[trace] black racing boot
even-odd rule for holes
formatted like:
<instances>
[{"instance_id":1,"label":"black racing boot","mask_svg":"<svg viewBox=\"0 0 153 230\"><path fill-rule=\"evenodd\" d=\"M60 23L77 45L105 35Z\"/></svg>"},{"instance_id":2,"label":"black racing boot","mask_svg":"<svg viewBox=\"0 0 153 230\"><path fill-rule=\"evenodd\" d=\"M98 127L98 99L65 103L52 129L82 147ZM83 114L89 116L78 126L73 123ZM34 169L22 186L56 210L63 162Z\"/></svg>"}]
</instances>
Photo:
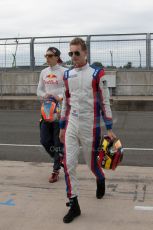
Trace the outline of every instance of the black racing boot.
<instances>
[{"instance_id":1,"label":"black racing boot","mask_svg":"<svg viewBox=\"0 0 153 230\"><path fill-rule=\"evenodd\" d=\"M97 178L97 182L96 180L97 183L97 187L96 194L97 199L101 199L105 194L105 178L102 180L98 180Z\"/></svg>"},{"instance_id":2,"label":"black racing boot","mask_svg":"<svg viewBox=\"0 0 153 230\"><path fill-rule=\"evenodd\" d=\"M75 198L70 198L70 200L67 204L66 202L66 206L70 207L70 208L67 214L64 216L63 221L65 223L71 223L69 222L73 221L73 219L81 214L81 212L77 197L73 197Z\"/></svg>"}]
</instances>

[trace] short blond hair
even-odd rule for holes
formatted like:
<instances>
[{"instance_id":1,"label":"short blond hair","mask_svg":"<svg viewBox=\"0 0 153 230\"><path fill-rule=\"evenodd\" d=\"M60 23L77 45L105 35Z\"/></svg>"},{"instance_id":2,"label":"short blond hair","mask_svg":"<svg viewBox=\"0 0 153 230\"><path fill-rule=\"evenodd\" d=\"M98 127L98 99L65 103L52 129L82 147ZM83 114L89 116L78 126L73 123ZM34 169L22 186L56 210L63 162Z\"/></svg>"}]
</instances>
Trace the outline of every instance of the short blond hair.
<instances>
[{"instance_id":1,"label":"short blond hair","mask_svg":"<svg viewBox=\"0 0 153 230\"><path fill-rule=\"evenodd\" d=\"M87 49L87 47L85 41L81 38L75 37L77 38L75 38L70 42L70 46L73 45L80 45L82 49L82 50L86 51Z\"/></svg>"}]
</instances>

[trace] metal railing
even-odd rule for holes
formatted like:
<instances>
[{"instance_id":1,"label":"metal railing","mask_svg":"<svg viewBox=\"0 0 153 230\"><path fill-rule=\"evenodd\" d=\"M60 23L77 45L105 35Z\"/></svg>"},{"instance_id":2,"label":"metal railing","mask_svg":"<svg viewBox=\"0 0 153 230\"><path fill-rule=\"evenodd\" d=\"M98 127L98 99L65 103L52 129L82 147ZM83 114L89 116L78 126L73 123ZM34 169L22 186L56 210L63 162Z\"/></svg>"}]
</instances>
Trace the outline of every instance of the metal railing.
<instances>
[{"instance_id":1,"label":"metal railing","mask_svg":"<svg viewBox=\"0 0 153 230\"><path fill-rule=\"evenodd\" d=\"M86 41L88 49L88 60L90 64L94 63L105 66L108 69L116 68L125 69L151 69L153 66L152 55L151 51L152 47L152 42L153 38L151 33L140 33L138 34L111 34L89 35L78 35L78 37L82 37ZM4 70L15 69L27 69L34 70L43 68L45 64L45 60L44 55L46 51L49 46L54 46L61 50L61 56L65 64L72 63L67 53L69 49L69 43L75 36L49 36L47 37L39 37L5 38L0 38L0 69Z\"/></svg>"}]
</instances>

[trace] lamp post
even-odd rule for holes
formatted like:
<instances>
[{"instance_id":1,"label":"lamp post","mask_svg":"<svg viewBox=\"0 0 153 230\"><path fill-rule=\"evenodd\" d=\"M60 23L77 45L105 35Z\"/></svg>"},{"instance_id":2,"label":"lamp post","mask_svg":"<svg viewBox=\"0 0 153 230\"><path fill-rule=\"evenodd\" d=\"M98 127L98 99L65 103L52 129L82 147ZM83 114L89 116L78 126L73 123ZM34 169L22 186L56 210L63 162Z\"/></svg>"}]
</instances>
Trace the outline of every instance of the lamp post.
<instances>
[{"instance_id":1,"label":"lamp post","mask_svg":"<svg viewBox=\"0 0 153 230\"><path fill-rule=\"evenodd\" d=\"M16 53L12 54L13 58L12 67L16 68L16 56L17 52L18 44L19 43L17 39L15 39L16 47L15 48L15 52Z\"/></svg>"},{"instance_id":2,"label":"lamp post","mask_svg":"<svg viewBox=\"0 0 153 230\"><path fill-rule=\"evenodd\" d=\"M113 68L113 53L110 49L111 61L111 65Z\"/></svg>"},{"instance_id":3,"label":"lamp post","mask_svg":"<svg viewBox=\"0 0 153 230\"><path fill-rule=\"evenodd\" d=\"M141 51L139 49L139 56L140 60L139 58L140 63L139 67L141 68L142 67L141 62Z\"/></svg>"}]
</instances>

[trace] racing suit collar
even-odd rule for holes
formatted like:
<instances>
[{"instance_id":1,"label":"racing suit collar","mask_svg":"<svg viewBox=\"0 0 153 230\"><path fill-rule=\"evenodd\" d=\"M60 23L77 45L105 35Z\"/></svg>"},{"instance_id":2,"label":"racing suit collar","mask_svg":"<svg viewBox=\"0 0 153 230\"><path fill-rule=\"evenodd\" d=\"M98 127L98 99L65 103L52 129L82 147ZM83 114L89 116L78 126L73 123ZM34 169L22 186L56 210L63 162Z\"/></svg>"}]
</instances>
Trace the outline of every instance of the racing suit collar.
<instances>
[{"instance_id":1,"label":"racing suit collar","mask_svg":"<svg viewBox=\"0 0 153 230\"><path fill-rule=\"evenodd\" d=\"M56 66L49 66L49 68L53 71L58 69L59 68L59 64L54 65Z\"/></svg>"},{"instance_id":2,"label":"racing suit collar","mask_svg":"<svg viewBox=\"0 0 153 230\"><path fill-rule=\"evenodd\" d=\"M78 71L83 70L87 68L88 68L89 64L87 62L85 65L77 67L74 66L75 70Z\"/></svg>"}]
</instances>

